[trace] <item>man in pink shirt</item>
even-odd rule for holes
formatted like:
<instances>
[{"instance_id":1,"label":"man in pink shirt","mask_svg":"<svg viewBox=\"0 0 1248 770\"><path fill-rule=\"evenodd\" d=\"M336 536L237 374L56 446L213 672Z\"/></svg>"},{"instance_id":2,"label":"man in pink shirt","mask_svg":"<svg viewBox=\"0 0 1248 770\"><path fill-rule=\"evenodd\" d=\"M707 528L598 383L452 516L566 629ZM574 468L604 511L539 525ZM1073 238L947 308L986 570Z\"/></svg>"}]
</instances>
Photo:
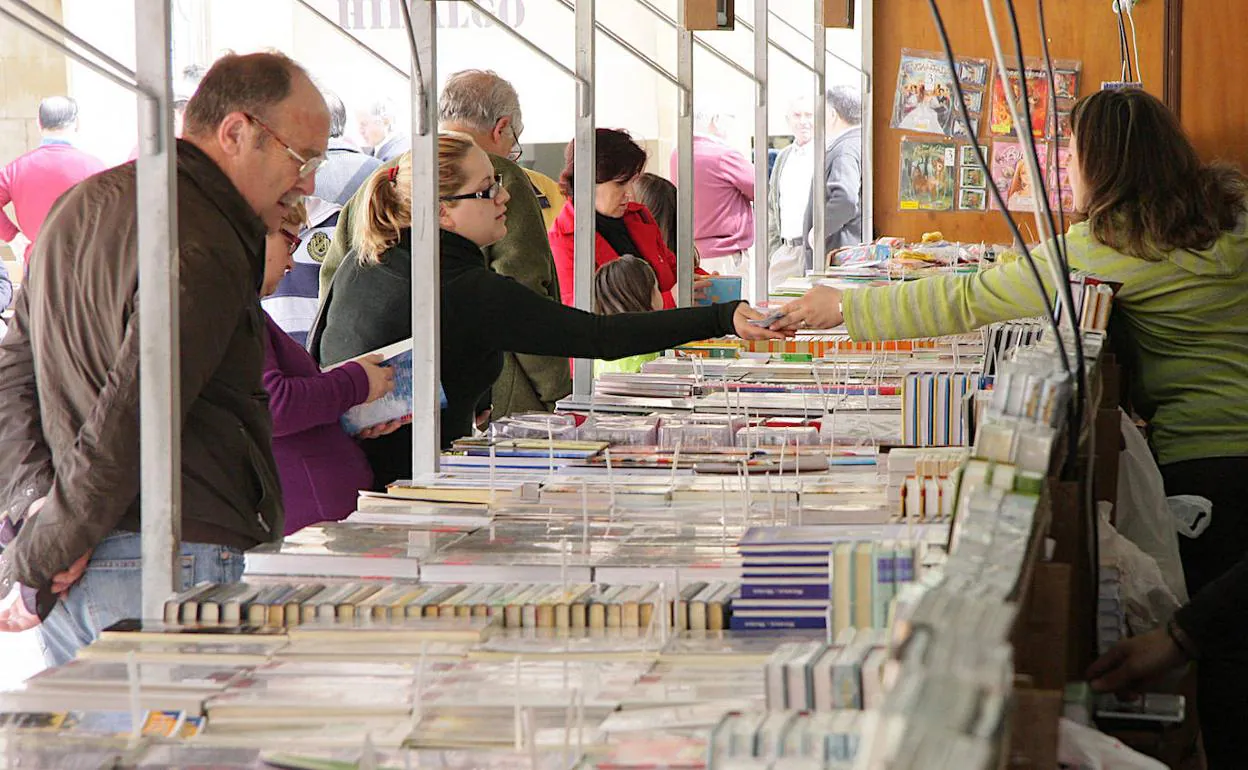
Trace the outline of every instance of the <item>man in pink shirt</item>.
<instances>
[{"instance_id":1,"label":"man in pink shirt","mask_svg":"<svg viewBox=\"0 0 1248 770\"><path fill-rule=\"evenodd\" d=\"M0 171L0 240L12 243L20 233L28 241L23 257L24 266L28 261L32 246L51 207L62 194L81 181L106 169L100 160L74 147L72 141L77 129L78 107L73 98L54 96L41 100L38 117L42 140L39 147L19 157ZM9 202L13 203L17 223L13 222L2 210Z\"/></svg>"},{"instance_id":2,"label":"man in pink shirt","mask_svg":"<svg viewBox=\"0 0 1248 770\"><path fill-rule=\"evenodd\" d=\"M695 114L694 158L694 238L701 260L701 267L708 272L741 276L743 297L748 294L750 273L749 250L754 241L752 203L755 197L754 168L744 156L725 142L731 115L700 111ZM670 162L671 179L679 186L677 153L673 152Z\"/></svg>"}]
</instances>

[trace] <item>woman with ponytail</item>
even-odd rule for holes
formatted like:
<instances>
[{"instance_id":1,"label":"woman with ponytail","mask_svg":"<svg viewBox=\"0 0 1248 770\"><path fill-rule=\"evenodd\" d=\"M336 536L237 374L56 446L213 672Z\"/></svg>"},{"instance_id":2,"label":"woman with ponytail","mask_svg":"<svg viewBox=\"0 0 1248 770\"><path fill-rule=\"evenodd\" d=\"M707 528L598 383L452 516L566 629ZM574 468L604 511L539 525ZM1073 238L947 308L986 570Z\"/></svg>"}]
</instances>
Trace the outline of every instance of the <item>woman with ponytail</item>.
<instances>
[{"instance_id":1,"label":"woman with ponytail","mask_svg":"<svg viewBox=\"0 0 1248 770\"><path fill-rule=\"evenodd\" d=\"M774 338L782 335L747 323L762 316L745 304L733 303L655 312L599 316L555 303L486 268L481 249L505 236L508 193L500 184L487 155L466 135L442 132L439 137L439 200L420 204L438 206L441 258L441 376L448 403L442 414L442 439L445 444L469 434L480 401L500 372L504 352L596 359L617 359L711 337L734 334L751 339ZM357 215L356 252L340 267L313 334L314 352L323 366L346 360L411 336L411 261L426 257L411 252L411 167L409 154L393 171L380 171L367 183L367 204ZM378 486L411 475L410 426L365 444Z\"/></svg>"}]
</instances>

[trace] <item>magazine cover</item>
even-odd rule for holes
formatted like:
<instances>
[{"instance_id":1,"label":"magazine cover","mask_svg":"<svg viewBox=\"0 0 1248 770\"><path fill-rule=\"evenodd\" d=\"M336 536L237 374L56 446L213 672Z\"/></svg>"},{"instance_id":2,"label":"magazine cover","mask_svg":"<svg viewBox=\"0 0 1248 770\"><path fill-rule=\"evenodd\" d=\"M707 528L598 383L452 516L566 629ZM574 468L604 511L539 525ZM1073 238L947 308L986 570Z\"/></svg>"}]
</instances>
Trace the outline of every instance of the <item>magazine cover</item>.
<instances>
[{"instance_id":1,"label":"magazine cover","mask_svg":"<svg viewBox=\"0 0 1248 770\"><path fill-rule=\"evenodd\" d=\"M952 211L954 206L956 155L956 145L950 142L937 142L903 139L901 146L899 200L901 211Z\"/></svg>"},{"instance_id":2,"label":"magazine cover","mask_svg":"<svg viewBox=\"0 0 1248 770\"><path fill-rule=\"evenodd\" d=\"M1060 146L1056 148L1058 172L1056 184L1053 178L1053 169L1050 161L1046 168L1046 175L1051 205L1055 210L1058 204L1060 189L1060 199L1061 207L1064 212L1070 213L1074 211L1074 199L1069 177L1069 163L1070 151L1068 147Z\"/></svg>"},{"instance_id":3,"label":"magazine cover","mask_svg":"<svg viewBox=\"0 0 1248 770\"><path fill-rule=\"evenodd\" d=\"M965 211L984 211L987 206L987 197L985 189L964 188L959 191L958 208Z\"/></svg>"},{"instance_id":4,"label":"magazine cover","mask_svg":"<svg viewBox=\"0 0 1248 770\"><path fill-rule=\"evenodd\" d=\"M1042 138L1047 134L1051 103L1051 96L1046 72L1028 69L1026 80L1033 136ZM1004 136L1011 137L1016 135L1014 123L1004 91L1005 86L1001 73L997 72L993 79L990 104L990 129L993 136ZM1007 73L1010 88L1015 100L1021 99L1022 83L1017 70L1011 70Z\"/></svg>"},{"instance_id":5,"label":"magazine cover","mask_svg":"<svg viewBox=\"0 0 1248 770\"><path fill-rule=\"evenodd\" d=\"M1030 212L1036 210L1034 184L1025 158L1023 145L1017 141L995 141L992 146L992 180L1006 201L1007 209L1011 211ZM1041 167L1047 167L1048 151L1047 145L1037 145ZM992 205L996 208L995 200Z\"/></svg>"},{"instance_id":6,"label":"magazine cover","mask_svg":"<svg viewBox=\"0 0 1248 770\"><path fill-rule=\"evenodd\" d=\"M902 53L892 123L892 127L911 131L949 135L953 128L953 76L945 62L941 60L907 53Z\"/></svg>"}]
</instances>

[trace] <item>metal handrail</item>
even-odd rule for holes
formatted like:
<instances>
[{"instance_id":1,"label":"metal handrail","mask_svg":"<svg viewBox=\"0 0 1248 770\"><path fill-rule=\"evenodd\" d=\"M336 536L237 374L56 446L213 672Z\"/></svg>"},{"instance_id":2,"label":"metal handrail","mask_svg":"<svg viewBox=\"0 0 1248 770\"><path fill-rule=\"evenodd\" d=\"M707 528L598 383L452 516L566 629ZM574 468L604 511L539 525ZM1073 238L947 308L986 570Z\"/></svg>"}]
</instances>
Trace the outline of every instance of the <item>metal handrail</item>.
<instances>
[{"instance_id":1,"label":"metal handrail","mask_svg":"<svg viewBox=\"0 0 1248 770\"><path fill-rule=\"evenodd\" d=\"M125 89L148 100L157 100L157 96L141 87L133 79L128 80L67 45L63 40L58 40L52 35L40 29L32 23L18 16L4 7L0 5L0 16L6 18L89 69ZM49 23L57 30L73 39L74 37L60 24L50 20ZM128 72L131 78L135 77L133 72Z\"/></svg>"},{"instance_id":2,"label":"metal handrail","mask_svg":"<svg viewBox=\"0 0 1248 770\"><path fill-rule=\"evenodd\" d=\"M754 74L737 63L718 49L694 36L694 43L729 67L757 84L758 81ZM661 9L648 0L638 0L636 1L673 29L680 29L678 22Z\"/></svg>"},{"instance_id":3,"label":"metal handrail","mask_svg":"<svg viewBox=\"0 0 1248 770\"><path fill-rule=\"evenodd\" d=\"M856 65L834 53L826 50L826 43L825 46L825 54L840 62L850 68L858 72L862 75L867 78L867 86L870 87L870 83L871 73L862 69L860 65ZM802 38L809 42L814 43L813 39L777 13L773 11L769 11L770 16L776 19Z\"/></svg>"},{"instance_id":4,"label":"metal handrail","mask_svg":"<svg viewBox=\"0 0 1248 770\"><path fill-rule=\"evenodd\" d=\"M571 68L567 67L546 51L534 43L483 6L476 0L462 0L474 8L484 16L492 21L516 40L570 78L582 85L587 85L586 81L575 73Z\"/></svg>"},{"instance_id":5,"label":"metal handrail","mask_svg":"<svg viewBox=\"0 0 1248 770\"><path fill-rule=\"evenodd\" d=\"M71 40L116 70L137 83L137 76L135 72L93 45L88 41L70 31L54 19L33 6L25 0L9 0L14 4L18 5L31 15L41 20L49 26L57 30L67 38Z\"/></svg>"},{"instance_id":6,"label":"metal handrail","mask_svg":"<svg viewBox=\"0 0 1248 770\"><path fill-rule=\"evenodd\" d=\"M323 21L348 40L394 71L398 75L406 79L410 79L410 74L404 71L375 49L352 34L305 0L296 0L300 5Z\"/></svg>"},{"instance_id":7,"label":"metal handrail","mask_svg":"<svg viewBox=\"0 0 1248 770\"><path fill-rule=\"evenodd\" d=\"M678 78L657 62L599 21L594 22L595 29L620 46L656 73L678 88L682 88ZM575 4L570 0L556 0L568 10L575 11Z\"/></svg>"}]
</instances>

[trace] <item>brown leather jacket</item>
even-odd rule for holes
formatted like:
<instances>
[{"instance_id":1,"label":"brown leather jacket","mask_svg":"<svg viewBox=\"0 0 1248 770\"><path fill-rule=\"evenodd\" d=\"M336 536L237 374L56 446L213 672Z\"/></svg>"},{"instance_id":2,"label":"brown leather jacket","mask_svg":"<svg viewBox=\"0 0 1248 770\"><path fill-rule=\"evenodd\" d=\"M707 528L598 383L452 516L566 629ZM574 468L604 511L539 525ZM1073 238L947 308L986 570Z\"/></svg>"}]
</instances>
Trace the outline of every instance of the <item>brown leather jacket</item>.
<instances>
[{"instance_id":1,"label":"brown leather jacket","mask_svg":"<svg viewBox=\"0 0 1248 770\"><path fill-rule=\"evenodd\" d=\"M91 177L64 195L53 208L33 250L30 274L8 334L0 345L0 544L0 577L39 589L114 529L139 531L139 328L135 167L130 163ZM266 329L257 296L264 266L264 225L219 167L198 148L181 140L177 157L182 427L182 540L246 547L281 536L283 519L267 396L261 383ZM47 503L33 519L22 520L32 500L47 495Z\"/></svg>"}]
</instances>

